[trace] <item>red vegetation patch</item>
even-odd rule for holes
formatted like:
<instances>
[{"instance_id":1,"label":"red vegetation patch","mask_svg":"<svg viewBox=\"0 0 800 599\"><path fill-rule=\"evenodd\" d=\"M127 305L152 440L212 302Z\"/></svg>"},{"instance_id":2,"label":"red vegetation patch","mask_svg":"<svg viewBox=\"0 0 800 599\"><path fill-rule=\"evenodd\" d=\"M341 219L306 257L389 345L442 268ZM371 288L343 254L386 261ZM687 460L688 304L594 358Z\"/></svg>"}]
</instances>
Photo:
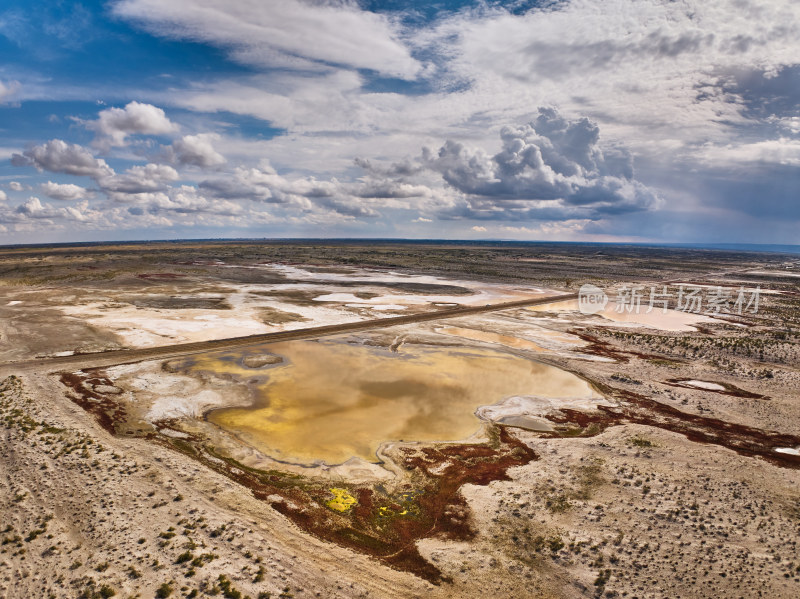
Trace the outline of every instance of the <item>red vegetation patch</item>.
<instances>
[{"instance_id":1,"label":"red vegetation patch","mask_svg":"<svg viewBox=\"0 0 800 599\"><path fill-rule=\"evenodd\" d=\"M664 360L663 356L656 354L650 354L636 351L619 349L610 343L602 340L595 336L588 334L584 329L578 330L572 329L567 332L577 336L590 345L582 349L581 352L615 359L623 364L629 361L629 356L647 360ZM675 362L684 362L674 358L669 359Z\"/></svg>"},{"instance_id":2,"label":"red vegetation patch","mask_svg":"<svg viewBox=\"0 0 800 599\"><path fill-rule=\"evenodd\" d=\"M498 441L493 447L483 444L457 444L400 448L401 463L410 473L410 482L393 494L388 494L380 487L339 485L349 490L359 502L347 513L335 513L323 506L330 497L328 488L305 480L288 493L277 493L285 500L275 501L275 490L254 490L255 496L266 500L272 494L271 505L302 528L321 538L371 555L399 569L409 571L434 583L442 581L441 573L420 555L414 543L421 538L436 536L459 540L468 540L476 534L469 523L469 508L458 490L465 484L485 485L495 480L508 480L507 469L522 465L538 458L533 451L503 428L499 426ZM303 498L304 493L314 501Z\"/></svg>"},{"instance_id":3,"label":"red vegetation patch","mask_svg":"<svg viewBox=\"0 0 800 599\"><path fill-rule=\"evenodd\" d=\"M421 556L415 545L419 539L435 536L466 541L474 537L468 505L459 491L464 484L486 485L495 480L508 480L507 469L537 460L536 453L500 425L492 443L401 446L397 451L399 464L408 472L407 482L390 493L381 485L355 485L344 482L335 484L277 470L265 471L247 467L216 452L205 444L205 440L193 435L177 438L149 432L143 435L153 442L180 452L250 489L255 497L266 502L305 531L325 540L368 554L393 567L410 572L436 584L444 580L440 571ZM114 433L127 414L114 399L93 391L96 385L114 385L100 370L61 374L61 381L74 391L67 396L96 417L107 431ZM335 511L326 506L331 497L331 487L343 488L358 501L346 512ZM174 421L162 421L156 426L178 431L180 427Z\"/></svg>"},{"instance_id":4,"label":"red vegetation patch","mask_svg":"<svg viewBox=\"0 0 800 599\"><path fill-rule=\"evenodd\" d=\"M586 436L596 434L608 427L627 423L640 424L659 428L684 435L691 441L722 446L749 457L760 457L776 465L791 468L800 468L800 457L776 452L775 448L800 446L800 437L768 431L724 421L719 419L683 412L673 407L653 400L639 394L602 385L597 385L606 397L614 397L622 402L619 406L599 406L596 412L584 412L565 409L547 416L551 422L565 425L574 424L582 428ZM558 431L547 436L564 436L565 431Z\"/></svg>"},{"instance_id":5,"label":"red vegetation patch","mask_svg":"<svg viewBox=\"0 0 800 599\"><path fill-rule=\"evenodd\" d=\"M724 387L724 390L707 389L687 384L685 379L668 379L665 384L676 387L686 388L696 391L703 391L721 394L748 399L759 399L770 400L768 396L763 395L746 391L731 384L722 382L714 383Z\"/></svg>"},{"instance_id":6,"label":"red vegetation patch","mask_svg":"<svg viewBox=\"0 0 800 599\"><path fill-rule=\"evenodd\" d=\"M125 410L111 397L94 391L94 387L100 385L113 386L113 382L100 371L85 371L80 374L72 373L62 373L60 377L61 383L70 388L73 393L67 394L68 398L88 412L94 415L101 426L112 434L116 432L115 424L124 421L126 417Z\"/></svg>"},{"instance_id":7,"label":"red vegetation patch","mask_svg":"<svg viewBox=\"0 0 800 599\"><path fill-rule=\"evenodd\" d=\"M572 329L567 331L568 333L577 336L589 345L579 350L583 353L610 358L622 363L630 361L624 354L629 352L622 352L609 343L600 339L581 330L576 330Z\"/></svg>"}]
</instances>

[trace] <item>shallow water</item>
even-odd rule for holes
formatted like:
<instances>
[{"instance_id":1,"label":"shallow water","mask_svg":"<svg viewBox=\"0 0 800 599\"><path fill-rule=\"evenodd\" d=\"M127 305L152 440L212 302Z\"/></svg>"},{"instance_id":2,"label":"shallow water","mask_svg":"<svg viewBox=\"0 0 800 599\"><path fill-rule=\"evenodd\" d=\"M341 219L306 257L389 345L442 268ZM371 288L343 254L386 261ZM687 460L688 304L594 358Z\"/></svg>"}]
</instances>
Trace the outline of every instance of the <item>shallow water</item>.
<instances>
[{"instance_id":1,"label":"shallow water","mask_svg":"<svg viewBox=\"0 0 800 599\"><path fill-rule=\"evenodd\" d=\"M445 327L436 330L437 332L456 336L467 339L503 345L513 348L541 352L546 351L543 347L527 339L474 329L459 327Z\"/></svg>"},{"instance_id":2,"label":"shallow water","mask_svg":"<svg viewBox=\"0 0 800 599\"><path fill-rule=\"evenodd\" d=\"M209 420L266 454L281 460L307 464L322 461L329 464L341 463L354 456L377 462L376 452L381 442L398 440L415 441L453 441L467 438L479 430L480 423L474 412L479 406L494 403L506 397L527 394L563 398L596 396L587 383L571 373L498 351L486 349L444 349L405 345L399 353L362 345L351 345L329 340L279 343L258 348L285 357L285 364L258 370L241 366L241 353L209 354L190 361L188 373L214 372L220 374L227 373L253 382L257 391L257 404L250 408L217 409L208 415Z\"/></svg>"},{"instance_id":3,"label":"shallow water","mask_svg":"<svg viewBox=\"0 0 800 599\"><path fill-rule=\"evenodd\" d=\"M625 311L617 312L617 304L612 300L603 310L599 311L596 315L608 321L608 325L615 323L641 325L665 331L692 331L697 329L690 325L708 322L714 322L714 318L699 314L668 309L665 314L660 306L655 306L651 312L647 313L648 307L646 297L639 310L630 312ZM566 300L560 302L556 302L527 307L528 310L544 312L579 312L578 300ZM597 321L598 326L604 323Z\"/></svg>"}]
</instances>

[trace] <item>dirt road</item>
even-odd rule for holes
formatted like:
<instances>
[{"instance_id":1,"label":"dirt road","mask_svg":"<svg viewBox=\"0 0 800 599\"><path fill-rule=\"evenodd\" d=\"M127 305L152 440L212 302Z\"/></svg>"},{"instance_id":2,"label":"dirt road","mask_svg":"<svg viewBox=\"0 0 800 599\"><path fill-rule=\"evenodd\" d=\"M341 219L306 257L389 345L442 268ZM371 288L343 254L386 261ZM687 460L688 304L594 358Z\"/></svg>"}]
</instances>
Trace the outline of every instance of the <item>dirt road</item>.
<instances>
[{"instance_id":1,"label":"dirt road","mask_svg":"<svg viewBox=\"0 0 800 599\"><path fill-rule=\"evenodd\" d=\"M544 304L579 298L577 293L554 295L487 305L457 307L410 315L367 320L349 323L322 326L206 341L166 345L149 348L120 350L10 362L0 364L0 374L6 375L27 371L47 372L90 367L102 367L153 359L164 359L211 351L216 351L269 343L316 338L408 324L460 317L469 315Z\"/></svg>"}]
</instances>

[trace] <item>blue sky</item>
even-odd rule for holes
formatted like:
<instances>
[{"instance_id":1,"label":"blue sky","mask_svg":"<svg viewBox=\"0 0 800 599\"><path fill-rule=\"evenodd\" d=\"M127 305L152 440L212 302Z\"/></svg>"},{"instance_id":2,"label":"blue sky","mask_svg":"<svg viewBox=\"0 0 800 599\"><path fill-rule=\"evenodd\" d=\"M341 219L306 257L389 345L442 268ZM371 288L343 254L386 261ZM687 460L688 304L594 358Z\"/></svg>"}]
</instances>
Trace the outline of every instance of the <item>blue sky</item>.
<instances>
[{"instance_id":1,"label":"blue sky","mask_svg":"<svg viewBox=\"0 0 800 599\"><path fill-rule=\"evenodd\" d=\"M681 242L800 243L800 5L790 0L520 0L509 2L362 0L118 0L86 2L5 0L0 7L0 243L207 237L376 237Z\"/></svg>"}]
</instances>

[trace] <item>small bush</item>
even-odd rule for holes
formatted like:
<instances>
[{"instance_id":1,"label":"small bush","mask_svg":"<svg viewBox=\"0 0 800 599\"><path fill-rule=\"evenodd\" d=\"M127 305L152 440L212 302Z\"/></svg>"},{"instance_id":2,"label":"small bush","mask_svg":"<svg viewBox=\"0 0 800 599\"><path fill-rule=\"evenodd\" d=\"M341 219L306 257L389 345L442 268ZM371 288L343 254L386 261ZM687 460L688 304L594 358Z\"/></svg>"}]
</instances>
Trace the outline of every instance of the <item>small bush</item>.
<instances>
[{"instance_id":1,"label":"small bush","mask_svg":"<svg viewBox=\"0 0 800 599\"><path fill-rule=\"evenodd\" d=\"M650 448L657 446L651 441L643 437L634 437L629 440L629 442L631 445L642 448Z\"/></svg>"},{"instance_id":2,"label":"small bush","mask_svg":"<svg viewBox=\"0 0 800 599\"><path fill-rule=\"evenodd\" d=\"M100 597L107 599L116 595L116 591L111 587L107 585L102 585L99 590Z\"/></svg>"}]
</instances>

